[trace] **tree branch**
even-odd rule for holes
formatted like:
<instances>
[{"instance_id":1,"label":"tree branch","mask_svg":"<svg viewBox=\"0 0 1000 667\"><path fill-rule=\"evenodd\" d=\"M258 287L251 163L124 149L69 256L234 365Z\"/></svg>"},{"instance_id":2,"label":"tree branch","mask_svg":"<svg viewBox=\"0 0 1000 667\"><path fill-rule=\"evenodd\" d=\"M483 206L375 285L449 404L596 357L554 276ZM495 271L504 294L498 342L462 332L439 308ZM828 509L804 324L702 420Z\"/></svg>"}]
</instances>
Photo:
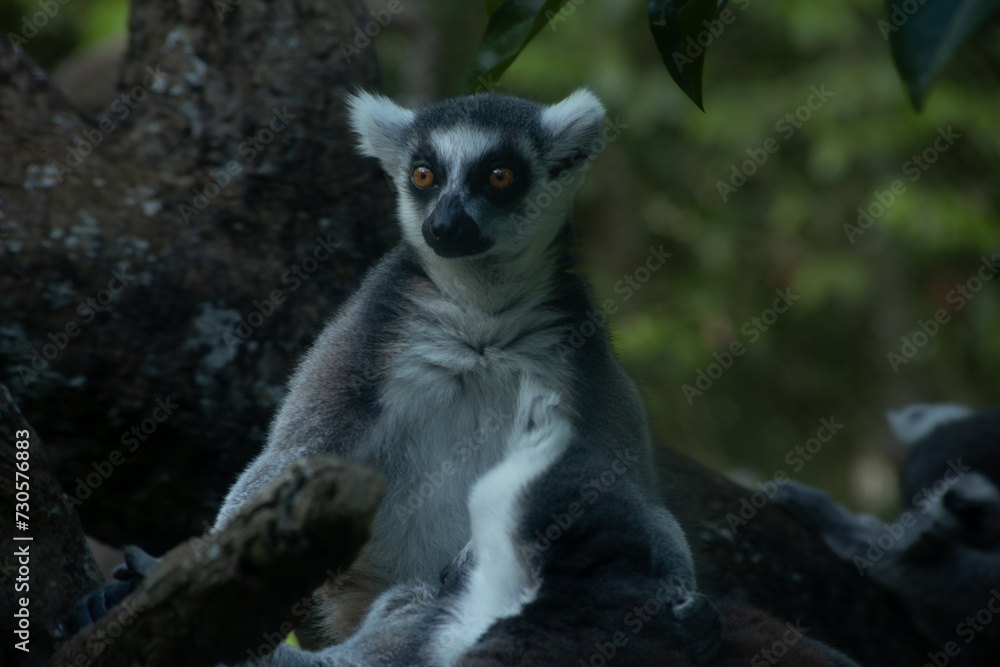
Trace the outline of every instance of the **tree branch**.
<instances>
[{"instance_id":1,"label":"tree branch","mask_svg":"<svg viewBox=\"0 0 1000 667\"><path fill-rule=\"evenodd\" d=\"M198 667L243 661L266 638L273 636L272 644L282 640L296 621L301 621L310 595L324 580L347 568L368 539L375 511L384 491L384 479L372 469L324 455L298 461L234 517L227 527L209 540L194 539L170 551L156 570L120 607L61 647L52 664L67 667L78 664L82 655L94 667L126 667L136 664Z\"/></svg>"},{"instance_id":2,"label":"tree branch","mask_svg":"<svg viewBox=\"0 0 1000 667\"><path fill-rule=\"evenodd\" d=\"M87 533L113 546L132 542L159 553L204 530L234 476L262 445L267 425L300 352L396 234L389 190L374 161L356 154L341 98L353 86L375 87L378 70L373 46L345 55L341 43L353 44L355 27L371 20L361 0L319 0L168 3L138 0L132 6L128 49L119 80L120 97L95 119L77 112L51 87L44 73L6 39L0 40L0 306L0 372L28 420L43 427L52 466L76 505ZM95 466L110 472L94 478Z\"/></svg>"}]
</instances>

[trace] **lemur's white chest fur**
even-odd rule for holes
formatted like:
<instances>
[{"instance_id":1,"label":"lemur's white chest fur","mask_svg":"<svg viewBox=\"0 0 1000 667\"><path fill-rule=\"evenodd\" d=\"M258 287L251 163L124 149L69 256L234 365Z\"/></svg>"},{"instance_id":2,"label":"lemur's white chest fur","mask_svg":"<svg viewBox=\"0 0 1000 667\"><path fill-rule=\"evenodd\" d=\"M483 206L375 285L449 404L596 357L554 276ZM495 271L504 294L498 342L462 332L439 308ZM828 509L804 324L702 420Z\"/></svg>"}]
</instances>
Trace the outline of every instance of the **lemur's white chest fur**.
<instances>
[{"instance_id":1,"label":"lemur's white chest fur","mask_svg":"<svg viewBox=\"0 0 1000 667\"><path fill-rule=\"evenodd\" d=\"M375 521L379 526L369 552L377 565L401 574L403 580L431 579L469 540L467 501L469 490L478 478L502 458L513 420L521 377L527 375L547 378L551 386L567 389L571 372L556 350L565 333L557 314L543 306L544 288L496 314L460 304L430 289L412 298L416 316L403 323L380 394L380 415L366 448L358 453L379 467L386 465L404 473L389 488ZM378 543L382 537L393 542L395 549Z\"/></svg>"}]
</instances>

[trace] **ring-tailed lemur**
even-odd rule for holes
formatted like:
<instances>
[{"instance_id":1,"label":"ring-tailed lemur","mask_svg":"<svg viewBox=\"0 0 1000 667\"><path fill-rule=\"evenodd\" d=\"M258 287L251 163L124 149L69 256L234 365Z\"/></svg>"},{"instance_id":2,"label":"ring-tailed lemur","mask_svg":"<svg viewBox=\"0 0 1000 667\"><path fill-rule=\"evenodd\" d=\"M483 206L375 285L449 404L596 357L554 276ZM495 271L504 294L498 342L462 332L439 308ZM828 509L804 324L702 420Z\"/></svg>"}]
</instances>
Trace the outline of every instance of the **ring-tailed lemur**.
<instances>
[{"instance_id":1,"label":"ring-tailed lemur","mask_svg":"<svg viewBox=\"0 0 1000 667\"><path fill-rule=\"evenodd\" d=\"M650 503L621 467L622 459L610 457L588 435L574 430L556 395L526 378L504 459L473 486L468 505L472 529L471 541L442 573L439 587L422 583L397 585L378 598L357 633L342 644L316 652L300 652L284 644L268 657L250 664L254 667L569 667L610 663L622 667L688 667L697 663L725 667L767 664L776 643L781 645L783 660L798 667L858 667L845 656L759 611L724 603L722 607L728 626L725 631L717 608L695 589L694 568L684 534L670 513ZM595 495L579 482L609 476L615 479Z\"/></svg>"},{"instance_id":2,"label":"ring-tailed lemur","mask_svg":"<svg viewBox=\"0 0 1000 667\"><path fill-rule=\"evenodd\" d=\"M902 599L913 622L934 645L941 645L973 627L962 624L991 600L1000 581L1000 409L978 413L956 404L920 404L887 414L893 434L909 448L901 482L903 513L890 523L869 515L853 515L819 490L794 482L784 485L776 499L821 531L825 542L840 557Z\"/></svg>"},{"instance_id":3,"label":"ring-tailed lemur","mask_svg":"<svg viewBox=\"0 0 1000 667\"><path fill-rule=\"evenodd\" d=\"M499 461L512 421L520 377L529 374L544 378L561 395L574 426L613 456L613 443L628 442L634 462L627 471L650 496L654 496L647 421L639 392L613 357L605 331L593 325L594 308L583 279L573 272L572 196L599 144L606 114L593 94L582 89L554 106L488 93L446 100L417 111L401 108L386 98L362 92L349 98L350 118L364 154L378 158L396 186L402 241L366 277L358 290L323 331L295 373L264 450L232 487L218 516L216 529L296 458L327 452L369 463L388 476L388 492L376 516L373 537L354 566L324 596L334 641L349 636L374 596L395 583L430 580L463 548L470 535L465 499L474 481ZM593 331L594 335L570 339L573 331Z\"/></svg>"}]
</instances>

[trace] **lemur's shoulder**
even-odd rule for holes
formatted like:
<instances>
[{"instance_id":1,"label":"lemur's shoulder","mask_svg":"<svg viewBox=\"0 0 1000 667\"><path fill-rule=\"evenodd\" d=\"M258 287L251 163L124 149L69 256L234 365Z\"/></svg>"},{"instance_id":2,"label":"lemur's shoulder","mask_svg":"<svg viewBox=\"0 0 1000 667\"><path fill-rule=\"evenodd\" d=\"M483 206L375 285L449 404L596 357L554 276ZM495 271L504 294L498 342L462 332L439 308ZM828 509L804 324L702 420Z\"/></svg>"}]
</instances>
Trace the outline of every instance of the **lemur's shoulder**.
<instances>
[{"instance_id":1,"label":"lemur's shoulder","mask_svg":"<svg viewBox=\"0 0 1000 667\"><path fill-rule=\"evenodd\" d=\"M293 374L281 409L272 425L269 446L276 449L298 450L304 454L326 451L336 443L361 442L381 412L378 391L380 380L391 363L389 344L398 334L398 322L406 316L405 285L409 282L427 281L427 277L415 260L413 250L400 243L385 255L368 271L357 290L327 322Z\"/></svg>"}]
</instances>

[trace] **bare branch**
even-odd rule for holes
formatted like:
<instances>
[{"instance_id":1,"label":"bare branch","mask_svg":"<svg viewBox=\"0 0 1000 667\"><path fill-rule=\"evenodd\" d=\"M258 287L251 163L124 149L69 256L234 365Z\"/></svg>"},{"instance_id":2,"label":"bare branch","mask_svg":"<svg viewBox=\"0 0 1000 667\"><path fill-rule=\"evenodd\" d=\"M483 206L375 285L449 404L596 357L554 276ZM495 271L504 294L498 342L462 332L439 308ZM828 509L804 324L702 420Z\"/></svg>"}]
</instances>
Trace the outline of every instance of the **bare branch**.
<instances>
[{"instance_id":1,"label":"bare branch","mask_svg":"<svg viewBox=\"0 0 1000 667\"><path fill-rule=\"evenodd\" d=\"M83 655L93 667L127 667L135 664L197 667L239 662L261 643L262 630L283 635L304 616L304 601L325 579L348 567L369 537L374 514L385 488L382 476L370 468L324 455L296 462L211 540L192 540L170 551L156 570L119 608L76 636L57 653L53 666L76 665Z\"/></svg>"}]
</instances>

